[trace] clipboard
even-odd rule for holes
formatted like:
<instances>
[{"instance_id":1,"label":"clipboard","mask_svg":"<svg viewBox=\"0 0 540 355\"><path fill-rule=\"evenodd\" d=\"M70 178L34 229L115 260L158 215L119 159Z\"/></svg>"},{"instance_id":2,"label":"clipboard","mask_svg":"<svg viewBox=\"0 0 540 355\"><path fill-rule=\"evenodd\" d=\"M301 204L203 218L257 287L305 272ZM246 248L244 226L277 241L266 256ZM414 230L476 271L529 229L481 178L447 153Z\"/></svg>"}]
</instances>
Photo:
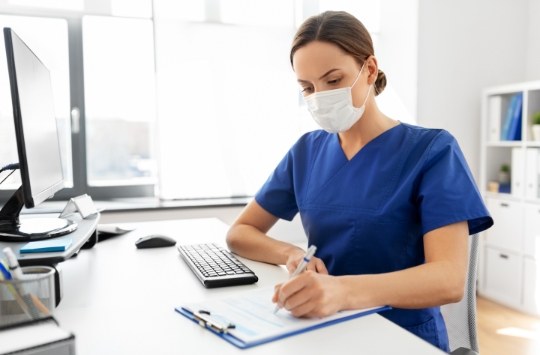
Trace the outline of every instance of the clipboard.
<instances>
[{"instance_id":1,"label":"clipboard","mask_svg":"<svg viewBox=\"0 0 540 355\"><path fill-rule=\"evenodd\" d=\"M175 308L175 311L203 327L207 329L211 332L239 348L244 349L253 347L259 345L277 340L324 327L343 322L371 314L380 312L391 309L390 305L377 308L371 309L364 312L356 313L352 315L328 321L314 326L310 326L275 336L251 342L245 342L242 340L229 333L227 329L231 324L220 324L210 317L205 317L205 314L201 314L197 312L193 312L183 307L179 307Z\"/></svg>"}]
</instances>

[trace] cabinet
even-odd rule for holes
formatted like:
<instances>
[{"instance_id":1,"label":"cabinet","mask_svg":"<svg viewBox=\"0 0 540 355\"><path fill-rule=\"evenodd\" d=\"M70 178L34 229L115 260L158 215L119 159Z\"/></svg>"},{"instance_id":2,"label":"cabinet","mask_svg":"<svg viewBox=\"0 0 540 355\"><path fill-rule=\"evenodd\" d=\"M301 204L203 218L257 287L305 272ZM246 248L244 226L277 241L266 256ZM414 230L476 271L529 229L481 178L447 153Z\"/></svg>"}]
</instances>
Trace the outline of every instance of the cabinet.
<instances>
[{"instance_id":1,"label":"cabinet","mask_svg":"<svg viewBox=\"0 0 540 355\"><path fill-rule=\"evenodd\" d=\"M526 205L525 209L524 238L525 238L524 243L523 253L527 256L533 258L540 259L540 205Z\"/></svg>"},{"instance_id":2,"label":"cabinet","mask_svg":"<svg viewBox=\"0 0 540 355\"><path fill-rule=\"evenodd\" d=\"M486 265L490 272L486 274L486 289L490 294L507 303L519 303L521 298L521 262L518 254L508 252L487 246L486 251Z\"/></svg>"},{"instance_id":3,"label":"cabinet","mask_svg":"<svg viewBox=\"0 0 540 355\"><path fill-rule=\"evenodd\" d=\"M538 282L538 277L540 277L540 273L537 269L540 264L534 260L525 257L524 262L524 283L523 281L524 286L523 291L524 289L523 305L527 312L535 314L540 314L540 282Z\"/></svg>"},{"instance_id":4,"label":"cabinet","mask_svg":"<svg viewBox=\"0 0 540 355\"><path fill-rule=\"evenodd\" d=\"M540 315L540 253L540 141L534 141L532 134L532 115L540 110L540 81L487 88L482 93L482 107L480 147L480 176L479 187L487 206L494 220L494 226L481 234L478 282L478 293L488 298L524 312ZM513 135L520 140L500 140L504 135L504 127L513 97L519 94L522 98L520 135ZM488 182L498 181L500 169L503 164L511 165L510 193L488 192Z\"/></svg>"},{"instance_id":5,"label":"cabinet","mask_svg":"<svg viewBox=\"0 0 540 355\"><path fill-rule=\"evenodd\" d=\"M490 245L519 253L522 249L523 211L523 206L520 202L501 199L486 198L486 205L495 222L493 227L486 231L486 243Z\"/></svg>"}]
</instances>

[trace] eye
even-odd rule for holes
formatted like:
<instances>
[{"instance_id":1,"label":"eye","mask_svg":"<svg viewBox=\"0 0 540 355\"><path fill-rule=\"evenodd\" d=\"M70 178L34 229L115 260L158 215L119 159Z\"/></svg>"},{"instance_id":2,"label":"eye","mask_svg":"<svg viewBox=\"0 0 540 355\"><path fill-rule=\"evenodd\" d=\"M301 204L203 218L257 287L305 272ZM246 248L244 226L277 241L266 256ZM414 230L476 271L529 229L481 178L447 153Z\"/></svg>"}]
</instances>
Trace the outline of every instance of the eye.
<instances>
[{"instance_id":1,"label":"eye","mask_svg":"<svg viewBox=\"0 0 540 355\"><path fill-rule=\"evenodd\" d=\"M336 79L328 81L328 84L333 85L334 85L340 82L341 79L339 78L337 79Z\"/></svg>"},{"instance_id":2,"label":"eye","mask_svg":"<svg viewBox=\"0 0 540 355\"><path fill-rule=\"evenodd\" d=\"M308 93L313 91L313 88L311 87L306 87L302 89L302 93Z\"/></svg>"}]
</instances>

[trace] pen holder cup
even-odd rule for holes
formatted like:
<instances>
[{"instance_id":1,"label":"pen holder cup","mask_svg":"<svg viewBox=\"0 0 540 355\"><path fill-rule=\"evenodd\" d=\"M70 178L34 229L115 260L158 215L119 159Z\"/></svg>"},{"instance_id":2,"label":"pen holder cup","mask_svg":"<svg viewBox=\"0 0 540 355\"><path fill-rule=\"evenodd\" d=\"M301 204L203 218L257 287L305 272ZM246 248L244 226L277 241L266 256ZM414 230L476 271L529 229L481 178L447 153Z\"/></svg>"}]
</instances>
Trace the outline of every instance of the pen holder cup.
<instances>
[{"instance_id":1,"label":"pen holder cup","mask_svg":"<svg viewBox=\"0 0 540 355\"><path fill-rule=\"evenodd\" d=\"M45 318L52 315L55 304L55 293L54 276L55 270L47 266L30 266L21 268L25 278L21 280L0 280L0 325L8 325L35 319Z\"/></svg>"}]
</instances>

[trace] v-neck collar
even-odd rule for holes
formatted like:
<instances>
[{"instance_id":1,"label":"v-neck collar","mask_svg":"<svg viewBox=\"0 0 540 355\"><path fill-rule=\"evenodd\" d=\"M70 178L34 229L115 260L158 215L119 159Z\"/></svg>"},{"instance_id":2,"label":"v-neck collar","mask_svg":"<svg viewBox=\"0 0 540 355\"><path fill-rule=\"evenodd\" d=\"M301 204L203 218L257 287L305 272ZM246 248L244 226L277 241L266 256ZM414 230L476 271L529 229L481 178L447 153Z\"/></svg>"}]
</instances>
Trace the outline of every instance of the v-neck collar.
<instances>
[{"instance_id":1,"label":"v-neck collar","mask_svg":"<svg viewBox=\"0 0 540 355\"><path fill-rule=\"evenodd\" d=\"M387 134L388 132L393 131L398 127L400 127L404 124L400 121L399 122L398 120L399 124L395 126L388 129L372 139L359 150L350 158L352 159L348 159L340 143L339 137L338 133L334 133L332 139L334 145L337 145L337 148L341 156L342 156L346 163L350 162L356 158L359 154L360 152L364 150L374 142L378 140L379 140L379 138Z\"/></svg>"}]
</instances>

